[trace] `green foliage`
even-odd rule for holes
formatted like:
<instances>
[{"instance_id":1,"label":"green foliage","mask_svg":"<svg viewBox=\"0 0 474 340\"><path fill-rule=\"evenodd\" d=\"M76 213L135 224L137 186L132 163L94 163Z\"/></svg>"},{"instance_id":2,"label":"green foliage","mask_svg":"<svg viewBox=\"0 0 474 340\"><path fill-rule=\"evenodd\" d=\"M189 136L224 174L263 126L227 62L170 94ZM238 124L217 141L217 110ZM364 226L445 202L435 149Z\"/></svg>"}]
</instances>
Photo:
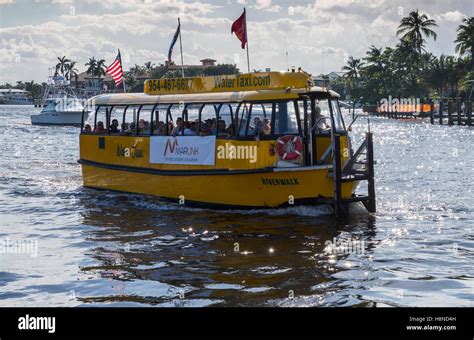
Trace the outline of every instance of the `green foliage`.
<instances>
[{"instance_id":1,"label":"green foliage","mask_svg":"<svg viewBox=\"0 0 474 340\"><path fill-rule=\"evenodd\" d=\"M383 98L393 97L410 98L416 97L423 99L448 96L459 96L463 98L471 91L473 68L472 64L474 48L474 18L464 19L457 31L456 50L460 56L443 56L437 57L424 50L425 38L431 37L436 39L436 33L429 28L437 26L435 22L426 16L415 11L401 21L397 34L402 36L399 42L395 47L378 48L372 45L362 59L348 58L347 63L342 69L346 72L343 78L349 97L360 99L366 103L374 103Z\"/></svg>"}]
</instances>

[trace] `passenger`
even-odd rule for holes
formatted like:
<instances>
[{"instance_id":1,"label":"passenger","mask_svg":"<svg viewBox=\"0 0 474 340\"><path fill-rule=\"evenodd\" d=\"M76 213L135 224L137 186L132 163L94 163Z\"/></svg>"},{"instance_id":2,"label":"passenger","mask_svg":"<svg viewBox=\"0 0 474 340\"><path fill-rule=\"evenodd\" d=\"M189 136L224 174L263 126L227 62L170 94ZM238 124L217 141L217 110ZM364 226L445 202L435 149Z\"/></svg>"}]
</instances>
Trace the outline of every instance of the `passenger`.
<instances>
[{"instance_id":1,"label":"passenger","mask_svg":"<svg viewBox=\"0 0 474 340\"><path fill-rule=\"evenodd\" d=\"M201 136L206 136L210 135L209 130L207 123L201 123L201 130L199 134Z\"/></svg>"},{"instance_id":2,"label":"passenger","mask_svg":"<svg viewBox=\"0 0 474 340\"><path fill-rule=\"evenodd\" d=\"M227 127L226 132L229 136L230 137L235 135L235 129L234 124L231 124Z\"/></svg>"},{"instance_id":3,"label":"passenger","mask_svg":"<svg viewBox=\"0 0 474 340\"><path fill-rule=\"evenodd\" d=\"M154 134L159 135L165 135L165 123L161 121L160 121L157 126L158 127L154 130Z\"/></svg>"},{"instance_id":4,"label":"passenger","mask_svg":"<svg viewBox=\"0 0 474 340\"><path fill-rule=\"evenodd\" d=\"M141 134L148 134L150 133L149 122L144 120L145 119L140 119L139 122L138 126L140 135Z\"/></svg>"},{"instance_id":5,"label":"passenger","mask_svg":"<svg viewBox=\"0 0 474 340\"><path fill-rule=\"evenodd\" d=\"M121 135L129 135L131 134L131 130L130 125L129 123L124 123L123 125L122 123L122 128Z\"/></svg>"},{"instance_id":6,"label":"passenger","mask_svg":"<svg viewBox=\"0 0 474 340\"><path fill-rule=\"evenodd\" d=\"M218 129L219 133L226 133L226 124L224 120L219 120L218 123Z\"/></svg>"},{"instance_id":7,"label":"passenger","mask_svg":"<svg viewBox=\"0 0 474 340\"><path fill-rule=\"evenodd\" d=\"M92 129L90 124L87 124L84 126L83 133L92 133Z\"/></svg>"},{"instance_id":8,"label":"passenger","mask_svg":"<svg viewBox=\"0 0 474 340\"><path fill-rule=\"evenodd\" d=\"M168 122L168 127L166 128L168 128L166 132L165 130L165 134L172 134L174 129L174 127L173 122L169 121L171 122Z\"/></svg>"},{"instance_id":9,"label":"passenger","mask_svg":"<svg viewBox=\"0 0 474 340\"><path fill-rule=\"evenodd\" d=\"M258 116L254 118L253 123L253 131L252 131L254 135L256 135L263 131L263 124L260 118ZM261 128L259 131L259 127Z\"/></svg>"},{"instance_id":10,"label":"passenger","mask_svg":"<svg viewBox=\"0 0 474 340\"><path fill-rule=\"evenodd\" d=\"M141 131L145 130L145 121L144 119L140 119L138 125L139 131Z\"/></svg>"},{"instance_id":11,"label":"passenger","mask_svg":"<svg viewBox=\"0 0 474 340\"><path fill-rule=\"evenodd\" d=\"M181 117L178 117L176 120L176 126L173 131L172 134L175 135L180 135L183 130L183 121Z\"/></svg>"},{"instance_id":12,"label":"passenger","mask_svg":"<svg viewBox=\"0 0 474 340\"><path fill-rule=\"evenodd\" d=\"M198 125L199 125L197 121L193 121L192 123L191 121L190 127L191 125L191 129L194 133L194 135L198 135Z\"/></svg>"},{"instance_id":13,"label":"passenger","mask_svg":"<svg viewBox=\"0 0 474 340\"><path fill-rule=\"evenodd\" d=\"M99 121L97 124L97 126L94 132L96 134L103 134L107 133L107 131L104 127L104 125L102 121Z\"/></svg>"},{"instance_id":14,"label":"passenger","mask_svg":"<svg viewBox=\"0 0 474 340\"><path fill-rule=\"evenodd\" d=\"M196 134L191 128L191 123L187 121L185 122L184 123L184 129L183 134L187 136L195 136Z\"/></svg>"},{"instance_id":15,"label":"passenger","mask_svg":"<svg viewBox=\"0 0 474 340\"><path fill-rule=\"evenodd\" d=\"M264 118L263 123L264 124L263 129L263 133L266 135L270 135L271 133L271 124L270 119L266 118Z\"/></svg>"},{"instance_id":16,"label":"passenger","mask_svg":"<svg viewBox=\"0 0 474 340\"><path fill-rule=\"evenodd\" d=\"M110 126L109 131L113 133L118 133L119 131L119 123L117 119L113 119L112 122L112 124Z\"/></svg>"},{"instance_id":17,"label":"passenger","mask_svg":"<svg viewBox=\"0 0 474 340\"><path fill-rule=\"evenodd\" d=\"M253 133L254 131L254 135L258 135L263 134L264 129L264 125L263 121L262 121L259 119L255 127Z\"/></svg>"}]
</instances>

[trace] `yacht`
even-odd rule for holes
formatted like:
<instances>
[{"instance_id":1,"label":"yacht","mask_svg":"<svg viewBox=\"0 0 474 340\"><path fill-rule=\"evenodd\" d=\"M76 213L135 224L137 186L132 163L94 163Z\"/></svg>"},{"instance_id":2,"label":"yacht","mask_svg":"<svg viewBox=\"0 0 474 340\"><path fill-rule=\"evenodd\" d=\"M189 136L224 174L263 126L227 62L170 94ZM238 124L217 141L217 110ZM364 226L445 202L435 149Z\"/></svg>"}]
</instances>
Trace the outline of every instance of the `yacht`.
<instances>
[{"instance_id":1,"label":"yacht","mask_svg":"<svg viewBox=\"0 0 474 340\"><path fill-rule=\"evenodd\" d=\"M84 109L82 101L77 97L68 80L61 76L53 76L48 79L48 84L43 97L41 105L43 108L39 114L31 116L31 121L33 125L69 125L80 126L82 121L82 116ZM87 110L84 114L84 118L87 119L88 113Z\"/></svg>"},{"instance_id":2,"label":"yacht","mask_svg":"<svg viewBox=\"0 0 474 340\"><path fill-rule=\"evenodd\" d=\"M11 105L33 105L33 100L29 92L24 90L14 89L0 89L0 104Z\"/></svg>"}]
</instances>

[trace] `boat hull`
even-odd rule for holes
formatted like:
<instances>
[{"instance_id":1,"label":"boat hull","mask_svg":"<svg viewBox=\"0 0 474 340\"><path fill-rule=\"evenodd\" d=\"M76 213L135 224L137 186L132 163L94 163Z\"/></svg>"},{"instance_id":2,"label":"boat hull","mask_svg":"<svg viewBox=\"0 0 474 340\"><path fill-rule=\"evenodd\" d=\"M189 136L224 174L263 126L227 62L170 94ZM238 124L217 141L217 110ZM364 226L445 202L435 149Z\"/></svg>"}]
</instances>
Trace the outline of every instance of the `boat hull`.
<instances>
[{"instance_id":1,"label":"boat hull","mask_svg":"<svg viewBox=\"0 0 474 340\"><path fill-rule=\"evenodd\" d=\"M286 169L268 169L252 172L227 171L220 174L210 174L175 173L167 175L162 172L143 168L118 168L105 164L93 164L86 162L82 162L82 170L84 186L99 189L104 189L123 192L151 195L187 205L202 206L217 208L273 208L296 205L313 205L332 202L334 195L333 179L328 174L330 166ZM351 197L356 187L356 183L344 183L342 187L342 197Z\"/></svg>"},{"instance_id":2,"label":"boat hull","mask_svg":"<svg viewBox=\"0 0 474 340\"><path fill-rule=\"evenodd\" d=\"M81 126L82 118L82 111L70 111L66 112L51 112L41 113L37 115L31 115L31 123L34 125L64 125ZM87 119L87 115L86 113L84 119Z\"/></svg>"}]
</instances>

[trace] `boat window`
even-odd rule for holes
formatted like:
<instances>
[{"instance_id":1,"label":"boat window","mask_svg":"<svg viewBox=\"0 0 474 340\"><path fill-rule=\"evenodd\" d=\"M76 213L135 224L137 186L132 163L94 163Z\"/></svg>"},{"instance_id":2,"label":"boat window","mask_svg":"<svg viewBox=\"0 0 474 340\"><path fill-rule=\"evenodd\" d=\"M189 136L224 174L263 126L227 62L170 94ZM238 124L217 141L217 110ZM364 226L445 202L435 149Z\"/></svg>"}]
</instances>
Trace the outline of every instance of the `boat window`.
<instances>
[{"instance_id":1,"label":"boat window","mask_svg":"<svg viewBox=\"0 0 474 340\"><path fill-rule=\"evenodd\" d=\"M278 135L282 134L297 134L299 133L297 120L294 103L292 102L277 102L275 108L275 121L274 134Z\"/></svg>"},{"instance_id":2,"label":"boat window","mask_svg":"<svg viewBox=\"0 0 474 340\"><path fill-rule=\"evenodd\" d=\"M343 119L338 102L337 100L331 100L332 109L334 117L335 127L336 131L345 131L344 123Z\"/></svg>"},{"instance_id":3,"label":"boat window","mask_svg":"<svg viewBox=\"0 0 474 340\"><path fill-rule=\"evenodd\" d=\"M123 118L123 122L121 128L121 134L126 135L132 135L136 134L137 122L137 116L139 108L139 106L137 105L131 105L126 110Z\"/></svg>"},{"instance_id":4,"label":"boat window","mask_svg":"<svg viewBox=\"0 0 474 340\"><path fill-rule=\"evenodd\" d=\"M155 135L166 135L166 120L167 110L169 105L156 105L155 107L154 105L154 110L151 121L152 120L151 124L153 128L152 130L152 134Z\"/></svg>"},{"instance_id":5,"label":"boat window","mask_svg":"<svg viewBox=\"0 0 474 340\"><path fill-rule=\"evenodd\" d=\"M205 136L206 135L216 135L217 131L217 122L216 107L210 103L200 107L201 113L200 124L199 131L199 135Z\"/></svg>"},{"instance_id":6,"label":"boat window","mask_svg":"<svg viewBox=\"0 0 474 340\"><path fill-rule=\"evenodd\" d=\"M95 116L93 131L93 133L98 134L106 134L107 132L107 118L108 118L106 113L109 112L109 107L101 106L103 107L100 107Z\"/></svg>"},{"instance_id":7,"label":"boat window","mask_svg":"<svg viewBox=\"0 0 474 340\"><path fill-rule=\"evenodd\" d=\"M199 134L199 111L203 104L190 104L186 105L182 113L183 124L181 130L177 131L180 135L191 136L195 136Z\"/></svg>"},{"instance_id":8,"label":"boat window","mask_svg":"<svg viewBox=\"0 0 474 340\"><path fill-rule=\"evenodd\" d=\"M237 135L240 136L246 136L247 128L248 126L252 108L252 104L246 103L242 103L239 108L236 115L239 119L236 119L237 131Z\"/></svg>"},{"instance_id":9,"label":"boat window","mask_svg":"<svg viewBox=\"0 0 474 340\"><path fill-rule=\"evenodd\" d=\"M230 138L234 136L236 130L234 122L236 121L235 116L236 118L236 112L238 104L233 103L231 104L224 104L220 105L218 115L218 136L221 138Z\"/></svg>"},{"instance_id":10,"label":"boat window","mask_svg":"<svg viewBox=\"0 0 474 340\"><path fill-rule=\"evenodd\" d=\"M330 133L330 131L332 124L329 106L329 101L326 99L319 100L315 100L314 109L315 109L314 116L315 120L311 122L311 126L316 133Z\"/></svg>"},{"instance_id":11,"label":"boat window","mask_svg":"<svg viewBox=\"0 0 474 340\"><path fill-rule=\"evenodd\" d=\"M123 117L123 113L126 108L126 106L115 106L108 112L110 112L109 119L109 133L112 134L119 134L121 131L121 124Z\"/></svg>"},{"instance_id":12,"label":"boat window","mask_svg":"<svg viewBox=\"0 0 474 340\"><path fill-rule=\"evenodd\" d=\"M154 105L143 105L141 109L137 112L138 114L137 121L138 119L138 134L143 135L149 135L150 133L151 127L150 129L151 109L152 111Z\"/></svg>"},{"instance_id":13,"label":"boat window","mask_svg":"<svg viewBox=\"0 0 474 340\"><path fill-rule=\"evenodd\" d=\"M90 110L91 114L88 114L83 112L83 117L84 121L83 122L82 133L92 133L94 129L95 123L94 124L95 118L95 112L97 108L98 107L92 106L86 109L86 110Z\"/></svg>"},{"instance_id":14,"label":"boat window","mask_svg":"<svg viewBox=\"0 0 474 340\"><path fill-rule=\"evenodd\" d=\"M263 103L261 104L253 104L251 114L248 131L247 130L247 135L260 136L267 135L271 134L272 107L271 103Z\"/></svg>"}]
</instances>

